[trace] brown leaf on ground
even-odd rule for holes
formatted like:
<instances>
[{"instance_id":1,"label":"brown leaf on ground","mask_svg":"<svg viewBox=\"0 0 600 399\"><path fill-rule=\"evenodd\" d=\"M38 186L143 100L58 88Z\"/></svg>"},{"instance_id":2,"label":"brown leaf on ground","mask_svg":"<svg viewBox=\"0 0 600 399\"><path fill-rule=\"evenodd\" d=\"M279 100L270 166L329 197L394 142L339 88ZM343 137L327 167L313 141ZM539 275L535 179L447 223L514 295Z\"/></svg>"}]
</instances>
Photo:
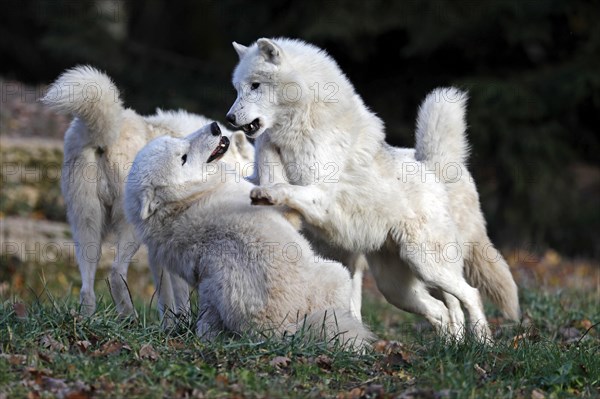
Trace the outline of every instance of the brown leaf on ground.
<instances>
[{"instance_id":1,"label":"brown leaf on ground","mask_svg":"<svg viewBox=\"0 0 600 399\"><path fill-rule=\"evenodd\" d=\"M54 361L55 355L54 353L38 352L38 357L42 360L48 363L53 363Z\"/></svg>"},{"instance_id":2,"label":"brown leaf on ground","mask_svg":"<svg viewBox=\"0 0 600 399\"><path fill-rule=\"evenodd\" d=\"M186 348L186 344L182 341L178 339L169 339L167 343L167 344L170 348L177 349L182 349Z\"/></svg>"},{"instance_id":3,"label":"brown leaf on ground","mask_svg":"<svg viewBox=\"0 0 600 399\"><path fill-rule=\"evenodd\" d=\"M25 372L31 376L34 380L37 385L42 385L42 378L45 377L49 376L52 374L51 370L47 369L38 369L34 367L26 367Z\"/></svg>"},{"instance_id":4,"label":"brown leaf on ground","mask_svg":"<svg viewBox=\"0 0 600 399\"><path fill-rule=\"evenodd\" d=\"M13 309L17 318L22 319L28 318L27 317L27 310L25 304L21 302L17 302L13 304Z\"/></svg>"},{"instance_id":5,"label":"brown leaf on ground","mask_svg":"<svg viewBox=\"0 0 600 399\"><path fill-rule=\"evenodd\" d=\"M580 321L578 323L581 328L587 331L588 330L593 326L593 323L588 319L584 319Z\"/></svg>"},{"instance_id":6,"label":"brown leaf on ground","mask_svg":"<svg viewBox=\"0 0 600 399\"><path fill-rule=\"evenodd\" d=\"M77 349L83 353L87 352L87 351L92 344L92 343L86 340L79 340L74 343L74 345Z\"/></svg>"},{"instance_id":7,"label":"brown leaf on ground","mask_svg":"<svg viewBox=\"0 0 600 399\"><path fill-rule=\"evenodd\" d=\"M15 354L0 354L0 359L6 359L10 365L15 366L25 364L27 358L25 355Z\"/></svg>"},{"instance_id":8,"label":"brown leaf on ground","mask_svg":"<svg viewBox=\"0 0 600 399\"><path fill-rule=\"evenodd\" d=\"M63 397L66 399L88 399L92 397L90 392L82 391L70 391Z\"/></svg>"},{"instance_id":9,"label":"brown leaf on ground","mask_svg":"<svg viewBox=\"0 0 600 399\"><path fill-rule=\"evenodd\" d=\"M531 394L531 399L545 399L545 395L544 392L538 389L534 389Z\"/></svg>"},{"instance_id":10,"label":"brown leaf on ground","mask_svg":"<svg viewBox=\"0 0 600 399\"><path fill-rule=\"evenodd\" d=\"M337 395L337 399L358 399L364 396L364 389L359 387L354 388L348 392L342 392Z\"/></svg>"},{"instance_id":11,"label":"brown leaf on ground","mask_svg":"<svg viewBox=\"0 0 600 399\"><path fill-rule=\"evenodd\" d=\"M513 349L518 349L520 345L524 344L524 341L528 341L535 342L539 341L540 336L538 331L533 329L530 331L522 334L516 335L518 336L513 337Z\"/></svg>"},{"instance_id":12,"label":"brown leaf on ground","mask_svg":"<svg viewBox=\"0 0 600 399\"><path fill-rule=\"evenodd\" d=\"M29 391L27 395L27 399L37 399L41 397L39 393L36 391Z\"/></svg>"},{"instance_id":13,"label":"brown leaf on ground","mask_svg":"<svg viewBox=\"0 0 600 399\"><path fill-rule=\"evenodd\" d=\"M403 360L406 364L411 362L411 357L410 353L403 344L397 341L393 341L379 340L374 345L374 351L388 355L395 354L400 355Z\"/></svg>"},{"instance_id":14,"label":"brown leaf on ground","mask_svg":"<svg viewBox=\"0 0 600 399\"><path fill-rule=\"evenodd\" d=\"M44 335L40 340L40 345L45 348L54 351L61 352L67 350L66 346L49 335Z\"/></svg>"},{"instance_id":15,"label":"brown leaf on ground","mask_svg":"<svg viewBox=\"0 0 600 399\"><path fill-rule=\"evenodd\" d=\"M332 366L332 359L330 358L326 355L320 355L315 358L315 364L320 368L326 370L331 370Z\"/></svg>"},{"instance_id":16,"label":"brown leaf on ground","mask_svg":"<svg viewBox=\"0 0 600 399\"><path fill-rule=\"evenodd\" d=\"M403 366L410 365L411 361L411 356L404 346L404 345L396 341L390 341L380 340L375 343L374 346L375 351L386 355L376 362L376 368L388 373L392 372Z\"/></svg>"},{"instance_id":17,"label":"brown leaf on ground","mask_svg":"<svg viewBox=\"0 0 600 399\"><path fill-rule=\"evenodd\" d=\"M88 399L92 397L92 388L84 382L78 380L71 386L70 386L68 390L63 396L66 399Z\"/></svg>"},{"instance_id":18,"label":"brown leaf on ground","mask_svg":"<svg viewBox=\"0 0 600 399\"><path fill-rule=\"evenodd\" d=\"M218 387L222 389L223 389L228 386L229 382L229 380L227 376L223 374L220 374L215 377L215 381Z\"/></svg>"},{"instance_id":19,"label":"brown leaf on ground","mask_svg":"<svg viewBox=\"0 0 600 399\"><path fill-rule=\"evenodd\" d=\"M117 341L111 340L102 345L98 350L94 351L91 355L95 357L107 356L112 355L116 355L120 353L124 350L127 351L131 351L131 348L127 345Z\"/></svg>"},{"instance_id":20,"label":"brown leaf on ground","mask_svg":"<svg viewBox=\"0 0 600 399\"><path fill-rule=\"evenodd\" d=\"M159 358L159 355L155 350L151 344L145 344L140 348L139 353L140 358L155 361Z\"/></svg>"},{"instance_id":21,"label":"brown leaf on ground","mask_svg":"<svg viewBox=\"0 0 600 399\"><path fill-rule=\"evenodd\" d=\"M292 360L287 357L283 356L275 356L269 363L271 366L279 368L283 368L287 367L290 363L291 361Z\"/></svg>"}]
</instances>

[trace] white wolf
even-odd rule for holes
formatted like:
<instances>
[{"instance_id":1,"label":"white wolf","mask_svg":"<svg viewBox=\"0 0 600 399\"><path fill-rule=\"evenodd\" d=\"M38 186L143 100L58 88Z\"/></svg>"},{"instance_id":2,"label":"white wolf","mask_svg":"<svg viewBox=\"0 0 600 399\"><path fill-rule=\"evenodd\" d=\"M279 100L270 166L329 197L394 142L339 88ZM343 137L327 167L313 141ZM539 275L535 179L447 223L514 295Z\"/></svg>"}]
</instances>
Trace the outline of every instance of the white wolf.
<instances>
[{"instance_id":1,"label":"white wolf","mask_svg":"<svg viewBox=\"0 0 600 399\"><path fill-rule=\"evenodd\" d=\"M94 282L97 267L101 254L101 245L111 233L116 235L116 255L110 274L109 281L113 297L119 314L126 315L134 313L126 282L127 269L131 259L140 246L131 226L125 220L123 209L123 190L127 173L136 154L149 140L162 135L185 136L210 122L207 118L182 111L175 112L158 110L154 116L142 117L132 110L124 108L117 88L108 76L89 66L79 66L64 72L51 86L42 101L56 111L72 114L76 117L65 134L64 155L61 184L75 245L75 253L82 280L80 297L83 313L90 314L94 312L96 305ZM157 289L161 313L167 310L177 313L186 310L189 302L187 284L178 278L164 275L161 266L151 263L151 268ZM253 148L239 131L232 140L236 143L232 152L230 162L252 162Z\"/></svg>"},{"instance_id":2,"label":"white wolf","mask_svg":"<svg viewBox=\"0 0 600 399\"><path fill-rule=\"evenodd\" d=\"M257 157L260 185L251 194L253 200L287 206L300 212L310 226L323 240L350 251L365 253L379 288L389 302L404 310L425 316L441 332L462 335L464 320L461 304L466 309L476 337L484 342L489 333L478 289L482 290L510 319L518 320L520 312L516 285L502 256L495 250L488 237L475 185L466 167L468 148L465 132L465 94L453 88L436 90L427 97L419 110L415 149L394 148L386 144L383 123L365 105L335 61L321 49L298 40L282 39L260 39L249 47L233 43L240 60L233 74L233 83L239 94L227 117L229 123L242 128L250 137L257 137Z\"/></svg>"},{"instance_id":3,"label":"white wolf","mask_svg":"<svg viewBox=\"0 0 600 399\"><path fill-rule=\"evenodd\" d=\"M125 204L127 217L149 249L154 263L161 264L199 290L200 301L198 335L209 340L224 331L235 333L273 331L277 333L294 332L303 326L326 340L340 335L345 343L351 341L361 348L374 337L350 312L350 276L341 264L327 263L314 254L308 243L300 234L281 209L255 207L250 204L249 195L253 185L239 176L228 174L225 163L217 162L227 150L229 142L215 122L184 138L161 137L152 141L139 152L135 159L126 185Z\"/></svg>"}]
</instances>

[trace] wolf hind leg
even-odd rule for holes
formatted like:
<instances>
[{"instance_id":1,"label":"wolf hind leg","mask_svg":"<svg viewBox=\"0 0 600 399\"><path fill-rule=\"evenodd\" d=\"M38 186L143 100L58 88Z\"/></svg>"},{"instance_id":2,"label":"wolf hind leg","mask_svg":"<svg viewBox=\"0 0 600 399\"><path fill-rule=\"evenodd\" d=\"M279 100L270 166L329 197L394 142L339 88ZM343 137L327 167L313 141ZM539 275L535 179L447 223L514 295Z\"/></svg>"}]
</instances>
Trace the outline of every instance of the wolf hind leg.
<instances>
[{"instance_id":1,"label":"wolf hind leg","mask_svg":"<svg viewBox=\"0 0 600 399\"><path fill-rule=\"evenodd\" d=\"M109 282L112 296L119 315L123 316L136 315L131 298L130 292L127 283L127 273L130 262L139 249L141 243L136 239L131 226L126 226L119 236L118 239L115 259L112 266L109 278Z\"/></svg>"},{"instance_id":2,"label":"wolf hind leg","mask_svg":"<svg viewBox=\"0 0 600 399\"><path fill-rule=\"evenodd\" d=\"M94 313L96 309L96 298L94 290L95 276L97 268L102 252L102 216L99 204L90 203L86 213L86 217L82 217L80 214L72 215L71 222L75 245L75 255L80 272L82 284L80 295L81 314L88 316Z\"/></svg>"}]
</instances>

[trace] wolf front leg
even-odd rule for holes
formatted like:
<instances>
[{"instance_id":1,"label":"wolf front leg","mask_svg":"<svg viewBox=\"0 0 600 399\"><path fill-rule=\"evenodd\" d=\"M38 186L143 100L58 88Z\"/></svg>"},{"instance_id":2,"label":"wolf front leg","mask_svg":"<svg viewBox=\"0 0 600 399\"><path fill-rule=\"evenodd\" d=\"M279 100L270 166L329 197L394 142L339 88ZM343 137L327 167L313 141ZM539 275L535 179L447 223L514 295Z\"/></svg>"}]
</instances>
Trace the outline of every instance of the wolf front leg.
<instances>
[{"instance_id":1,"label":"wolf front leg","mask_svg":"<svg viewBox=\"0 0 600 399\"><path fill-rule=\"evenodd\" d=\"M200 316L197 323L197 328L196 332L198 337L202 340L206 342L212 341L225 331L224 324L218 311L211 303L200 302L199 309Z\"/></svg>"},{"instance_id":2,"label":"wolf front leg","mask_svg":"<svg viewBox=\"0 0 600 399\"><path fill-rule=\"evenodd\" d=\"M299 212L309 224L319 227L325 226L330 219L329 214L329 209L331 202L331 196L321 189L317 185L301 186L290 185L286 183L280 183L269 186L254 187L250 193L250 197L253 203L286 206Z\"/></svg>"}]
</instances>

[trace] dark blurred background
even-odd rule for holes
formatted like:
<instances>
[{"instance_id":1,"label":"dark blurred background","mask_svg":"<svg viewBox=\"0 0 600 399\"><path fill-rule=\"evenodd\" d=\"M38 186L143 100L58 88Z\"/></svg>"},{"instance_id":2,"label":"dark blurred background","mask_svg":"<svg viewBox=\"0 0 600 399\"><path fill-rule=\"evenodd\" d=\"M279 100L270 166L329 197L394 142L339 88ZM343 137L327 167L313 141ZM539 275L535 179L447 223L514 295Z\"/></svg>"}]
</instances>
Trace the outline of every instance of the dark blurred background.
<instances>
[{"instance_id":1,"label":"dark blurred background","mask_svg":"<svg viewBox=\"0 0 600 399\"><path fill-rule=\"evenodd\" d=\"M237 57L230 44L234 40L246 45L263 36L297 37L326 49L340 64L368 105L386 122L388 141L397 146L412 146L417 106L430 89L443 85L456 85L470 91L470 104L468 112L469 137L472 144L471 167L479 188L491 236L504 248L518 247L540 252L551 247L566 255L600 258L600 27L600 2L596 0L569 0L345 1L287 1L245 2L237 0L203 1L173 1L153 0L45 1L5 0L0 3L0 76L6 81L16 80L33 86L52 82L64 69L79 64L90 64L106 71L120 87L127 106L143 113L153 113L155 108L184 108L222 121L236 95L229 81Z\"/></svg>"}]
</instances>

